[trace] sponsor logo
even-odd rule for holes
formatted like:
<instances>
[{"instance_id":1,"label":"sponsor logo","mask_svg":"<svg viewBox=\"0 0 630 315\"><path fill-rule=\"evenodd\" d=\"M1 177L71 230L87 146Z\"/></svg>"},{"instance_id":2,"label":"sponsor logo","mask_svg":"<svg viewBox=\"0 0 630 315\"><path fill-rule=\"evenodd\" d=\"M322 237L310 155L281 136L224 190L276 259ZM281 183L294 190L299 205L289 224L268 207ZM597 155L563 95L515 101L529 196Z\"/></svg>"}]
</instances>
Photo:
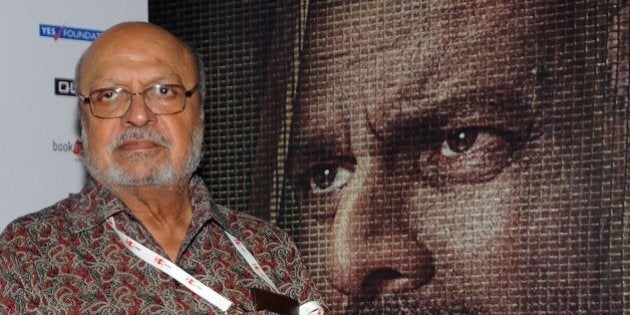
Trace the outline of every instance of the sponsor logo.
<instances>
[{"instance_id":1,"label":"sponsor logo","mask_svg":"<svg viewBox=\"0 0 630 315\"><path fill-rule=\"evenodd\" d=\"M55 95L70 96L76 96L76 93L74 81L71 79L59 78L55 78L54 81L55 86L54 87L55 91Z\"/></svg>"},{"instance_id":2,"label":"sponsor logo","mask_svg":"<svg viewBox=\"0 0 630 315\"><path fill-rule=\"evenodd\" d=\"M39 24L39 37L50 37L57 41L60 39L78 40L85 41L93 41L97 37L103 32L100 30L88 29L73 27L62 25Z\"/></svg>"},{"instance_id":3,"label":"sponsor logo","mask_svg":"<svg viewBox=\"0 0 630 315\"><path fill-rule=\"evenodd\" d=\"M77 139L74 143L71 141L63 141L59 142L54 140L52 140L52 144L53 152L72 152L73 154L78 156L81 153L82 149L82 143L80 139Z\"/></svg>"}]
</instances>

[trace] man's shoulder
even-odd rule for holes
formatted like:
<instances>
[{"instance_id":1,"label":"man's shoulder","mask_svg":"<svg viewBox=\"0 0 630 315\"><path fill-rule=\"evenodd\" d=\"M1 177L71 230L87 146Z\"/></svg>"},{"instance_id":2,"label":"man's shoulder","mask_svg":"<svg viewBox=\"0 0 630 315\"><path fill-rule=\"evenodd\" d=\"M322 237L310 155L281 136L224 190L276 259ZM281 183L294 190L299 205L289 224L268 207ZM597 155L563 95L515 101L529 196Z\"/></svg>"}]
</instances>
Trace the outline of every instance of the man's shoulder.
<instances>
[{"instance_id":1,"label":"man's shoulder","mask_svg":"<svg viewBox=\"0 0 630 315\"><path fill-rule=\"evenodd\" d=\"M227 223L231 224L248 225L264 228L273 227L270 223L260 218L247 213L246 212L234 210L230 208L219 204L214 205L216 211L226 219Z\"/></svg>"},{"instance_id":2,"label":"man's shoulder","mask_svg":"<svg viewBox=\"0 0 630 315\"><path fill-rule=\"evenodd\" d=\"M223 224L226 224L225 228L236 236L244 234L252 234L266 237L283 238L285 233L278 226L261 218L252 215L242 211L237 211L221 205L215 205L215 208L224 220Z\"/></svg>"},{"instance_id":3,"label":"man's shoulder","mask_svg":"<svg viewBox=\"0 0 630 315\"><path fill-rule=\"evenodd\" d=\"M21 242L30 239L36 238L43 233L47 235L63 232L67 225L67 215L74 200L72 196L70 196L52 205L42 209L22 216L17 218L7 225L0 235L0 244L4 244L17 241Z\"/></svg>"}]
</instances>

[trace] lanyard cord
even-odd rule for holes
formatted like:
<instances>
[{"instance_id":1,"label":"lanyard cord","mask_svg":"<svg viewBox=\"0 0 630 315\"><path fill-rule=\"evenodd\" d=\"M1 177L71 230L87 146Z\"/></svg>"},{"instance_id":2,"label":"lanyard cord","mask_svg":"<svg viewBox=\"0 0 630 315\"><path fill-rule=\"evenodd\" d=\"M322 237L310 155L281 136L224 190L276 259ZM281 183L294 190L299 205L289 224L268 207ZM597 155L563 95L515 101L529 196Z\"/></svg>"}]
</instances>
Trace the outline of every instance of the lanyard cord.
<instances>
[{"instance_id":1,"label":"lanyard cord","mask_svg":"<svg viewBox=\"0 0 630 315\"><path fill-rule=\"evenodd\" d=\"M114 218L109 216L107 223L119 237L124 246L137 256L154 267L164 272L216 307L226 313L233 304L231 301L205 285L169 260L151 250L136 241L117 229ZM226 231L225 233L241 255L247 262L254 272L276 292L280 292L270 278L266 275L255 258L247 249L241 241ZM323 314L323 309L319 303L315 301L309 301L299 307L299 314L302 315L315 313L318 314Z\"/></svg>"},{"instance_id":2,"label":"lanyard cord","mask_svg":"<svg viewBox=\"0 0 630 315\"><path fill-rule=\"evenodd\" d=\"M273 289L276 293L280 292L272 281L264 272L257 261L253 256L246 248L241 241L226 231L228 237L241 255L247 262L253 271Z\"/></svg>"},{"instance_id":3,"label":"lanyard cord","mask_svg":"<svg viewBox=\"0 0 630 315\"><path fill-rule=\"evenodd\" d=\"M110 217L106 221L113 229L119 237L122 242L130 251L143 260L158 269L166 273L198 295L213 305L225 312L232 306L232 302L205 285L170 261L139 243L117 229L114 218Z\"/></svg>"}]
</instances>

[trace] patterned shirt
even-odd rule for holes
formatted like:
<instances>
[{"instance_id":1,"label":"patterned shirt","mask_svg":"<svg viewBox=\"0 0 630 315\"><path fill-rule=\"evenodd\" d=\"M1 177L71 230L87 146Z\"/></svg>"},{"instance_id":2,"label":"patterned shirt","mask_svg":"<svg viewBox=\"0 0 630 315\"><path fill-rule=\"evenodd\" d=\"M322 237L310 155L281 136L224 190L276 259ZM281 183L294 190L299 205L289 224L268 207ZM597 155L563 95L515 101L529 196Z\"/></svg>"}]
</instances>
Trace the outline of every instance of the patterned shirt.
<instances>
[{"instance_id":1,"label":"patterned shirt","mask_svg":"<svg viewBox=\"0 0 630 315\"><path fill-rule=\"evenodd\" d=\"M222 312L169 276L150 265L127 250L113 230L106 222L107 217L114 217L119 230L160 255L168 257L142 224L118 198L96 181L89 179L79 194L74 194L50 207L18 219L10 224L0 236L0 313L25 313L138 314L213 314ZM264 271L273 281L281 293L302 303L322 300L313 283L293 242L280 229L252 216L232 211L213 202L207 189L200 177L193 177L190 184L193 210L193 218L175 264L206 285L247 311L255 310L250 289L259 288L270 290L269 286L254 273L226 235L227 231L241 240L258 261Z\"/></svg>"}]
</instances>

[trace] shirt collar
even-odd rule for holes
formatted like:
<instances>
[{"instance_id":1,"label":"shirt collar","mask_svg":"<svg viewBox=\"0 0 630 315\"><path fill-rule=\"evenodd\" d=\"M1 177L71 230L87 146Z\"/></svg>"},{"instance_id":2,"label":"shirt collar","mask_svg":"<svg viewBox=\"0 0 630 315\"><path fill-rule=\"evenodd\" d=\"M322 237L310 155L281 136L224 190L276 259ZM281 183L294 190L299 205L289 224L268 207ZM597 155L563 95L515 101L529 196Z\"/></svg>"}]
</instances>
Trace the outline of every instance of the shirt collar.
<instances>
[{"instance_id":1,"label":"shirt collar","mask_svg":"<svg viewBox=\"0 0 630 315\"><path fill-rule=\"evenodd\" d=\"M125 204L108 189L104 185L89 177L80 193L71 195L65 202L70 202L70 207L67 216L68 216L69 228L72 233L78 233L82 231L92 229L104 223L107 218L121 212L127 212L130 216L134 216ZM193 176L189 184L193 209L193 220L191 224L196 229L202 226L209 220L214 220L224 229L230 230L227 217L224 212L219 210L219 206L215 204L207 188L202 179L198 176Z\"/></svg>"}]
</instances>

